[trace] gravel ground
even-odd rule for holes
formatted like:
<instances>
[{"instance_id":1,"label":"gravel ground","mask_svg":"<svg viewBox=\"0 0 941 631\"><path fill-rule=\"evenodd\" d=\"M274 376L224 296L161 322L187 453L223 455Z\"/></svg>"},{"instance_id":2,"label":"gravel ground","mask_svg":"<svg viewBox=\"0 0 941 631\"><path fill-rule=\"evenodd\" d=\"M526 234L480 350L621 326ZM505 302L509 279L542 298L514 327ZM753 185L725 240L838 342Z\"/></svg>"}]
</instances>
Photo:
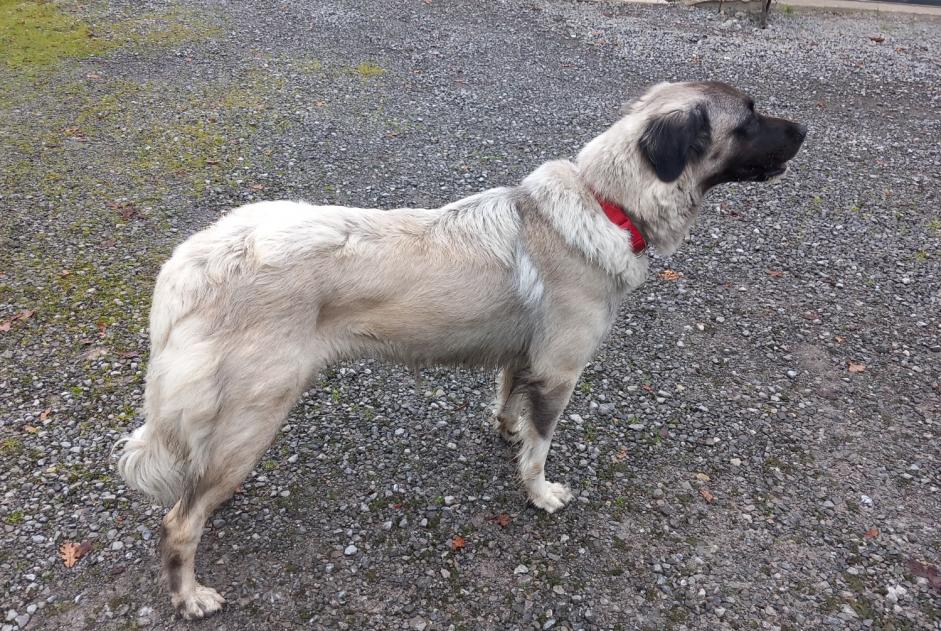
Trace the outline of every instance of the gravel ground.
<instances>
[{"instance_id":1,"label":"gravel ground","mask_svg":"<svg viewBox=\"0 0 941 631\"><path fill-rule=\"evenodd\" d=\"M65 3L60 10L90 25L98 48L84 58L0 68L0 183L0 526L0 624L3 629L182 627L156 580L155 542L161 511L125 489L107 462L111 443L139 421L149 296L155 272L175 244L235 204L272 197L387 207L437 205L486 187L516 182L543 160L569 155L616 118L619 103L656 80L716 78L749 90L763 109L808 123L810 135L787 178L769 185L726 185L708 195L700 224L680 254L654 265L651 280L624 305L613 335L586 371L548 457L551 477L571 484L579 500L553 517L529 508L513 479L512 451L486 428L494 375L466 370L426 370L419 388L403 368L366 361L338 367L307 392L268 454L237 495L213 516L197 558L197 573L230 603L204 628L879 629L941 629L941 582L924 576L941 563L941 274L941 87L941 22L900 15L774 14L769 30L712 10L553 1L462 2L325 0L317 3ZM90 543L91 550L69 569L57 555L63 542Z\"/></svg>"}]
</instances>

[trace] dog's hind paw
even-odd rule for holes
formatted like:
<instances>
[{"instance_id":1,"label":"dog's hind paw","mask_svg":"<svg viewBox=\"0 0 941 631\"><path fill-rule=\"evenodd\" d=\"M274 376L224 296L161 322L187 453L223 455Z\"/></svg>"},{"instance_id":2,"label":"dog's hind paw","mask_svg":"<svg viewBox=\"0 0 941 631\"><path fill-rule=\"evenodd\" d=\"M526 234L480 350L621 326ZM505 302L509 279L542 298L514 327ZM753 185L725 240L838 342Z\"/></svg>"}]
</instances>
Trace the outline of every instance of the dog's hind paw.
<instances>
[{"instance_id":1,"label":"dog's hind paw","mask_svg":"<svg viewBox=\"0 0 941 631\"><path fill-rule=\"evenodd\" d=\"M492 420L492 426L494 430L498 432L504 441L510 444L515 444L521 442L523 438L522 432L517 429L518 423L516 427L512 427L498 417L494 417Z\"/></svg>"},{"instance_id":2,"label":"dog's hind paw","mask_svg":"<svg viewBox=\"0 0 941 631\"><path fill-rule=\"evenodd\" d=\"M193 589L185 593L174 594L172 598L173 603L185 619L190 620L205 618L220 610L225 602L224 598L214 589L196 583Z\"/></svg>"},{"instance_id":3,"label":"dog's hind paw","mask_svg":"<svg viewBox=\"0 0 941 631\"><path fill-rule=\"evenodd\" d=\"M530 500L536 507L551 513L562 508L573 499L573 495L569 489L564 485L557 483L544 482L543 484L530 490L529 495Z\"/></svg>"}]
</instances>

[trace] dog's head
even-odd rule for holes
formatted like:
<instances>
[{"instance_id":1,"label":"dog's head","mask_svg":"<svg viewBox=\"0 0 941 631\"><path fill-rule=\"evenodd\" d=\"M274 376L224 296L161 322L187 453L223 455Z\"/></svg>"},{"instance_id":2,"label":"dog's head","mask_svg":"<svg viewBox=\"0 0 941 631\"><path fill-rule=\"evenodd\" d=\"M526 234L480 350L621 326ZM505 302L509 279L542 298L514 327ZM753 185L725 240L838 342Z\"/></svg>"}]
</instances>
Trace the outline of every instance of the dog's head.
<instances>
[{"instance_id":1,"label":"dog's head","mask_svg":"<svg viewBox=\"0 0 941 631\"><path fill-rule=\"evenodd\" d=\"M804 125L756 112L754 100L737 89L719 82L659 83L629 106L632 117L639 115L646 121L637 141L639 152L659 180L670 183L687 172L703 192L721 183L739 181L765 181L785 172L787 162L796 155L808 131Z\"/></svg>"}]
</instances>

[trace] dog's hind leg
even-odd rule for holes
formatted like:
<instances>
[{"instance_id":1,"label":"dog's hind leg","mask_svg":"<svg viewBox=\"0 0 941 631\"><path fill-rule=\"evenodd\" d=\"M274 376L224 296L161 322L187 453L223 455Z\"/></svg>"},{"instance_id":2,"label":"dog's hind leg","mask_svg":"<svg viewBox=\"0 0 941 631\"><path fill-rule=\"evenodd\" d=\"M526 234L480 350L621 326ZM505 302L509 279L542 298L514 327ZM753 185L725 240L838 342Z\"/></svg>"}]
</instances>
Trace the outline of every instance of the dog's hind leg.
<instances>
[{"instance_id":1,"label":"dog's hind leg","mask_svg":"<svg viewBox=\"0 0 941 631\"><path fill-rule=\"evenodd\" d=\"M204 472L196 478L186 480L183 497L164 518L161 530L160 554L163 572L169 588L173 604L186 619L202 618L220 609L225 600L218 592L197 582L194 570L195 555L205 522L214 510L230 497L247 476L269 446L281 426L298 394L293 391L277 398L251 401L250 406L242 410L224 410L225 417L220 417L206 447L210 451Z\"/></svg>"},{"instance_id":2,"label":"dog's hind leg","mask_svg":"<svg viewBox=\"0 0 941 631\"><path fill-rule=\"evenodd\" d=\"M494 429L498 431L504 440L510 443L516 443L522 440L522 435L519 430L519 423L525 400L525 393L522 388L521 371L510 366L501 370L497 378L497 398L493 423Z\"/></svg>"},{"instance_id":3,"label":"dog's hind leg","mask_svg":"<svg viewBox=\"0 0 941 631\"><path fill-rule=\"evenodd\" d=\"M551 513L561 508L572 499L573 495L567 487L561 484L548 482L545 477L545 463L557 422L569 400L578 376L553 376L544 378L530 377L526 379L525 392L528 399L530 413L520 429L523 443L518 459L519 474L526 488L530 501L536 506Z\"/></svg>"}]
</instances>

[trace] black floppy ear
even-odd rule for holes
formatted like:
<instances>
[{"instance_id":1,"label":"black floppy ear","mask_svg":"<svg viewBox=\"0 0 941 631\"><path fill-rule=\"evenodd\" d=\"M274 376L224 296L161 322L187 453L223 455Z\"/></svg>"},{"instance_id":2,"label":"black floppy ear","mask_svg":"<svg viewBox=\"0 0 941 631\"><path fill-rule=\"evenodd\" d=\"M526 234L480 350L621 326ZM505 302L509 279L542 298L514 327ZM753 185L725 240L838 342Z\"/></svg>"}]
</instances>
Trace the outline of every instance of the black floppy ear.
<instances>
[{"instance_id":1,"label":"black floppy ear","mask_svg":"<svg viewBox=\"0 0 941 631\"><path fill-rule=\"evenodd\" d=\"M701 104L687 111L674 111L657 117L651 120L639 141L641 152L648 161L659 179L665 182L671 182L677 179L690 161L699 157L705 152L711 140L711 132L708 114Z\"/></svg>"}]
</instances>

